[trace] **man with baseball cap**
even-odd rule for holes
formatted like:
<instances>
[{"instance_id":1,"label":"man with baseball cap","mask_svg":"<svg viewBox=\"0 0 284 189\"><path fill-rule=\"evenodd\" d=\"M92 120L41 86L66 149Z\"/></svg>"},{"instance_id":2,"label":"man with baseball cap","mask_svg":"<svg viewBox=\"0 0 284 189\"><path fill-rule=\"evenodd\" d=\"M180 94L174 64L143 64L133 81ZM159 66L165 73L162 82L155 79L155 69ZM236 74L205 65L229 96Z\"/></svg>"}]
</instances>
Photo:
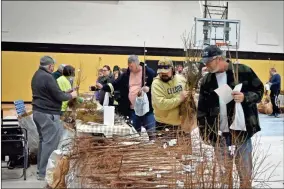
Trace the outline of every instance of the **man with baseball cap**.
<instances>
[{"instance_id":1,"label":"man with baseball cap","mask_svg":"<svg viewBox=\"0 0 284 189\"><path fill-rule=\"evenodd\" d=\"M38 166L38 180L44 180L46 172L46 168L49 157L53 151L57 148L62 132L63 127L60 118L62 102L70 100L77 97L76 91L69 94L61 91L56 81L53 77L51 73L53 72L55 62L53 58L49 56L45 56L40 59L40 67L35 73L33 77L31 82L32 94L32 98L33 118L36 125L39 134L39 138L38 161L37 160Z\"/></svg>"},{"instance_id":2,"label":"man with baseball cap","mask_svg":"<svg viewBox=\"0 0 284 189\"><path fill-rule=\"evenodd\" d=\"M172 131L178 130L181 124L181 119L179 109L180 104L185 100L188 95L188 92L184 90L185 86L185 78L179 74L175 74L173 63L171 59L166 57L161 59L158 63L158 71L157 69L158 76L154 80L152 84L152 103L153 105L155 118L157 122L157 130L163 130L168 129Z\"/></svg>"},{"instance_id":3,"label":"man with baseball cap","mask_svg":"<svg viewBox=\"0 0 284 189\"><path fill-rule=\"evenodd\" d=\"M204 142L215 147L215 153L221 165L225 167L225 174L229 173L230 168L227 163L225 156L232 161L234 155L236 165L240 179L240 188L251 188L252 164L252 144L251 137L256 133L261 130L258 117L258 113L256 103L260 102L262 98L264 90L263 84L251 68L242 64L233 64L224 57L222 51L216 46L211 45L205 48L202 55L202 61L206 66L209 72L204 77L201 83L198 105L198 112L197 117L200 134ZM226 104L214 91L214 90L227 84L233 90L236 84L234 77L234 73L238 73L238 83L242 83L242 88L240 92L233 92L232 94L233 100ZM235 105L236 103L240 103L243 109L245 119L246 131L242 130L231 130L230 126L231 126L234 119ZM230 146L236 148L233 152L228 150ZM224 184L229 184L225 182Z\"/></svg>"}]
</instances>

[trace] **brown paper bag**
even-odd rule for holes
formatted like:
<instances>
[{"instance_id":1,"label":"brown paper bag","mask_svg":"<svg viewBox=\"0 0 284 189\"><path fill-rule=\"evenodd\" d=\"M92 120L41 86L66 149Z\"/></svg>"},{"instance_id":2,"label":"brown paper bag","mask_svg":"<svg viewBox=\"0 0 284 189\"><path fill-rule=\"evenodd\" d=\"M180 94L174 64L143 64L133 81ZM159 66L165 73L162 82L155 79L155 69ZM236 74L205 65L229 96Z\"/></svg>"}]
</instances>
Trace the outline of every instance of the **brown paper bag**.
<instances>
[{"instance_id":1,"label":"brown paper bag","mask_svg":"<svg viewBox=\"0 0 284 189\"><path fill-rule=\"evenodd\" d=\"M257 106L259 113L268 114L272 114L273 110L272 103L270 102L262 102L257 105Z\"/></svg>"},{"instance_id":2,"label":"brown paper bag","mask_svg":"<svg viewBox=\"0 0 284 189\"><path fill-rule=\"evenodd\" d=\"M49 186L52 188L67 188L66 185L65 181L65 177L67 174L69 170L69 159L65 156L63 156L58 162L56 168L54 169L53 176L53 180L54 178L52 185Z\"/></svg>"}]
</instances>

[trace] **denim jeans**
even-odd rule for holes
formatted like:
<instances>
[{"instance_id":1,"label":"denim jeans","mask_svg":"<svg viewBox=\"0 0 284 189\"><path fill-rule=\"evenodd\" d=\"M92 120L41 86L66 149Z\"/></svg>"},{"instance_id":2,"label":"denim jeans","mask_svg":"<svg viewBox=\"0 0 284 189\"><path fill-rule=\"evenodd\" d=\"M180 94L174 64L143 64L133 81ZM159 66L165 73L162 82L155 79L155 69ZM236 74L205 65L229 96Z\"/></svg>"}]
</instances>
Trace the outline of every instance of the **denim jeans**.
<instances>
[{"instance_id":1,"label":"denim jeans","mask_svg":"<svg viewBox=\"0 0 284 189\"><path fill-rule=\"evenodd\" d=\"M149 140L155 140L156 125L156 121L152 112L149 112L143 116L138 116L136 115L134 110L132 110L130 116L130 118L134 127L138 133L141 133L141 127L143 126L146 130L149 137Z\"/></svg>"},{"instance_id":2,"label":"denim jeans","mask_svg":"<svg viewBox=\"0 0 284 189\"><path fill-rule=\"evenodd\" d=\"M46 175L46 168L48 161L49 158L52 152L57 149L60 139L62 135L63 129L62 123L59 115L54 115L42 113L37 111L33 111L33 119L36 125L39 136L39 143L37 161L38 176L43 177L47 176Z\"/></svg>"},{"instance_id":3,"label":"denim jeans","mask_svg":"<svg viewBox=\"0 0 284 189\"><path fill-rule=\"evenodd\" d=\"M247 139L244 143L241 144L236 146L234 154L235 158L235 162L239 177L240 181L240 188L251 188L252 166L252 143L251 139ZM216 157L218 162L218 163L224 171L225 172L221 171L221 177L224 178L228 178L228 174L230 169L230 163L232 166L233 157L230 153L229 148L227 147L231 146L231 135L229 134L225 134L225 135L221 137L221 140L219 146L214 148Z\"/></svg>"}]
</instances>

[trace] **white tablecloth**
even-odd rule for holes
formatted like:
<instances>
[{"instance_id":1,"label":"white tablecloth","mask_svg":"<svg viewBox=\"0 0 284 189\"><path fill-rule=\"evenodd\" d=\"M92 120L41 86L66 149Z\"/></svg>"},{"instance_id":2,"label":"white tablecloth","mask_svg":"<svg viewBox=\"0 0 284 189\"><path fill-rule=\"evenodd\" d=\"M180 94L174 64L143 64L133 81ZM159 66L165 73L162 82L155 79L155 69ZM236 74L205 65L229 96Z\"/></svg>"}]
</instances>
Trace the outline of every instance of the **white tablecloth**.
<instances>
[{"instance_id":1,"label":"white tablecloth","mask_svg":"<svg viewBox=\"0 0 284 189\"><path fill-rule=\"evenodd\" d=\"M139 135L136 130L132 127L126 124L120 125L109 126L101 124L96 123L92 123L84 124L79 120L76 120L76 128L77 132L88 133L100 133L104 134L106 138L109 138L114 136L114 135L118 136L133 137L139 137Z\"/></svg>"}]
</instances>

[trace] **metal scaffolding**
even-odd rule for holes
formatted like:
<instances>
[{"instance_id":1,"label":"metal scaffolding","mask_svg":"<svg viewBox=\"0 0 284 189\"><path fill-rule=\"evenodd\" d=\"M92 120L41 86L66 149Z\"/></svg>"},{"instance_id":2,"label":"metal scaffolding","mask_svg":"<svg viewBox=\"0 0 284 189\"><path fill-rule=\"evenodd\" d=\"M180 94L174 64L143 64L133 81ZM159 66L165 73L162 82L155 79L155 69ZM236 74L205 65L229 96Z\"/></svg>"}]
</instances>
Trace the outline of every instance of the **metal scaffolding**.
<instances>
[{"instance_id":1,"label":"metal scaffolding","mask_svg":"<svg viewBox=\"0 0 284 189\"><path fill-rule=\"evenodd\" d=\"M205 0L203 6L204 7L203 12L203 17L206 18L224 19L228 19L228 1L209 1Z\"/></svg>"},{"instance_id":2,"label":"metal scaffolding","mask_svg":"<svg viewBox=\"0 0 284 189\"><path fill-rule=\"evenodd\" d=\"M224 23L220 22L210 22L205 21L203 25L204 40L205 44L209 44L211 39L215 41L215 43L218 41L228 41L229 39L229 23L227 22ZM226 1L209 1L205 0L202 4L203 4L203 18L216 19L223 20L227 20L228 18L228 2ZM210 28L215 30L215 34L216 34L216 28L224 28L224 33L223 38L217 38L216 35L215 36L215 38L213 38L209 37L209 34Z\"/></svg>"}]
</instances>

